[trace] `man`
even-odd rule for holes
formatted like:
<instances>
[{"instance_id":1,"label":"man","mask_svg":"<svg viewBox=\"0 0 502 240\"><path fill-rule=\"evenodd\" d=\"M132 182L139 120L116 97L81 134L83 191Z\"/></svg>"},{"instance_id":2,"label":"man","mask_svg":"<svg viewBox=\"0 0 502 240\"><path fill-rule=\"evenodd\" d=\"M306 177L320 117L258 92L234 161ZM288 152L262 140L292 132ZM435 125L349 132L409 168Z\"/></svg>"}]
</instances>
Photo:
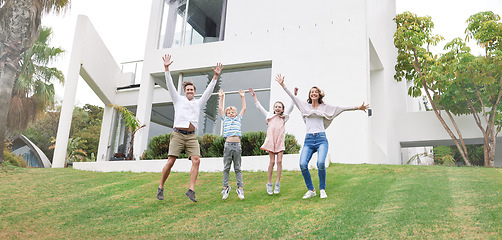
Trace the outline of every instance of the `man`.
<instances>
[{"instance_id":1,"label":"man","mask_svg":"<svg viewBox=\"0 0 502 240\"><path fill-rule=\"evenodd\" d=\"M196 202L194 189L199 170L200 160L200 151L197 134L195 134L198 124L199 115L202 108L209 98L214 88L223 67L221 63L217 64L216 69L213 68L214 74L213 78L200 99L194 99L196 92L195 86L190 82L183 82L184 96L179 95L174 85L169 71L169 67L172 63L170 54L163 57L165 71L165 75L167 87L172 99L175 111L173 130L170 140L168 155L168 160L162 171L161 179L157 194L157 199L164 200L163 192L165 183L170 173L171 169L184 147L189 158L192 162L190 173L190 182L188 191L185 194L191 201Z\"/></svg>"}]
</instances>

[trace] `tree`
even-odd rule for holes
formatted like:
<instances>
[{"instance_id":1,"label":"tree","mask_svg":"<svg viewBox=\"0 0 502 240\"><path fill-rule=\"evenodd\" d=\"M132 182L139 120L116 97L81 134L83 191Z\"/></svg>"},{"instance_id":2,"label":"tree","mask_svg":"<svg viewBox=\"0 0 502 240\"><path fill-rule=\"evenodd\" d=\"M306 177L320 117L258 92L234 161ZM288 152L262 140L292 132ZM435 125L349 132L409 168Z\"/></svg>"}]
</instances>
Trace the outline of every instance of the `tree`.
<instances>
[{"instance_id":1,"label":"tree","mask_svg":"<svg viewBox=\"0 0 502 240\"><path fill-rule=\"evenodd\" d=\"M58 110L56 111L49 111L45 113L33 123L30 123L26 130L23 133L27 138L40 148L52 162L54 150L49 147L53 145L52 140L56 138L59 119L60 115L60 111Z\"/></svg>"},{"instance_id":2,"label":"tree","mask_svg":"<svg viewBox=\"0 0 502 240\"><path fill-rule=\"evenodd\" d=\"M90 158L92 155L97 156L101 126L103 115L103 108L101 107L87 104L82 107L83 108L77 107L74 110L71 130L70 137L73 138L79 138L86 141L86 144L81 147L88 155Z\"/></svg>"},{"instance_id":3,"label":"tree","mask_svg":"<svg viewBox=\"0 0 502 240\"><path fill-rule=\"evenodd\" d=\"M87 104L82 107L75 107L73 111L72 124L69 137L73 139L79 138L87 143L80 146L80 147L89 157L97 155L97 151L103 114L103 108L101 107ZM42 150L51 161L55 150L48 148L53 144L52 140L56 138L59 119L60 119L60 107L56 107L56 111L50 111L43 113L41 117L34 122L30 124L23 134Z\"/></svg>"},{"instance_id":4,"label":"tree","mask_svg":"<svg viewBox=\"0 0 502 240\"><path fill-rule=\"evenodd\" d=\"M125 122L126 130L131 132L130 138L129 149L126 158L128 160L134 160L133 150L135 133L142 128L146 126L147 125L140 125L140 124L139 120L135 117L133 113L129 111L126 107L115 105L113 105L114 109L120 112L122 117L123 118Z\"/></svg>"},{"instance_id":5,"label":"tree","mask_svg":"<svg viewBox=\"0 0 502 240\"><path fill-rule=\"evenodd\" d=\"M87 153L82 149L82 145L85 145L86 141L81 139L77 137L78 138L72 139L74 138L69 138L67 149L66 159L65 160L66 164L76 162L81 162L87 157ZM54 150L56 141L54 138L52 141L53 145L49 148Z\"/></svg>"},{"instance_id":6,"label":"tree","mask_svg":"<svg viewBox=\"0 0 502 240\"><path fill-rule=\"evenodd\" d=\"M20 69L19 62L22 53L31 48L39 35L42 13L57 12L61 12L71 5L69 0L0 0L0 143L4 143L7 120L7 117L11 96L12 89L17 75ZM0 144L2 148L0 152L0 163L4 161L3 150L3 144Z\"/></svg>"},{"instance_id":7,"label":"tree","mask_svg":"<svg viewBox=\"0 0 502 240\"><path fill-rule=\"evenodd\" d=\"M396 16L397 29L394 35L394 43L398 51L395 80L399 81L404 80L412 81L412 85L407 93L411 96L418 97L425 94L436 116L454 142L466 165L471 165L466 146L460 130L453 116L458 115L472 114L484 137L485 166L493 166L496 141L496 136L501 131L500 99L502 95L502 55L500 42L502 38L502 25L499 21L500 17L492 12L482 12L471 16L468 20L467 39L475 39L479 45L485 49L485 56L475 56L470 53L470 49L463 40L458 37L445 45L446 54L437 55L430 52L429 47L437 44L443 37L432 34L431 31L434 25L430 17L418 17L414 14L406 12ZM444 111L453 124L454 131L447 125L442 113Z\"/></svg>"},{"instance_id":8,"label":"tree","mask_svg":"<svg viewBox=\"0 0 502 240\"><path fill-rule=\"evenodd\" d=\"M16 131L21 132L27 128L28 123L33 122L40 114L48 109L53 109L55 104L55 92L53 80L57 80L60 84L64 82L64 76L62 72L56 68L52 67L47 67L47 64L51 62L61 55L65 51L60 48L49 47L49 42L52 32L51 28L42 27L40 33L39 37L31 49L24 52L20 61L21 70L18 74L13 88L11 100L8 113L8 131Z\"/></svg>"}]
</instances>

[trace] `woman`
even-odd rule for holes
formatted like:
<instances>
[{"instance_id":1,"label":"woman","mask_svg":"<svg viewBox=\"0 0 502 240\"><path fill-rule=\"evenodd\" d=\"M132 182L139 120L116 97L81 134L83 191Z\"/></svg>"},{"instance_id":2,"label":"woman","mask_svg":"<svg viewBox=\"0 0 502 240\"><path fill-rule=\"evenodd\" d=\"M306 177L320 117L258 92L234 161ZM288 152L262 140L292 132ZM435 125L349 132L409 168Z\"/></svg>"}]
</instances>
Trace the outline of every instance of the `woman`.
<instances>
[{"instance_id":1,"label":"woman","mask_svg":"<svg viewBox=\"0 0 502 240\"><path fill-rule=\"evenodd\" d=\"M317 163L319 179L320 198L328 198L325 191L326 185L326 178L325 161L328 150L328 141L326 137L325 130L331 123L334 118L344 111L351 110L359 110L366 111L370 105L363 102L362 106L354 107L343 107L328 105L323 102L324 93L316 86L312 87L309 92L309 97L307 101L302 101L297 97L291 93L284 83L284 76L278 73L276 80L293 100L295 104L301 113L306 126L306 135L300 158L300 166L308 191L304 194L303 199L307 199L316 196L316 192L313 186L310 174L308 168L308 164L314 152L318 151L318 161Z\"/></svg>"}]
</instances>

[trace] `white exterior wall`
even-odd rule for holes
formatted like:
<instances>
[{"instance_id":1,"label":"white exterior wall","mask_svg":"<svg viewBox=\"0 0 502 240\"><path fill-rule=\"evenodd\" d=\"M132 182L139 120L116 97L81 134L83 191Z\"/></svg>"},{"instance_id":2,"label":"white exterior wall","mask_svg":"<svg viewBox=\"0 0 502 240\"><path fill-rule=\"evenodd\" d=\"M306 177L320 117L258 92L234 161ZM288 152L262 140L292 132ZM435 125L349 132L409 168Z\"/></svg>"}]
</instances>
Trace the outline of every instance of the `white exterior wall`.
<instances>
[{"instance_id":1,"label":"white exterior wall","mask_svg":"<svg viewBox=\"0 0 502 240\"><path fill-rule=\"evenodd\" d=\"M363 101L369 102L368 34L367 30L366 1L322 1L317 3L316 11L305 11L305 2L277 1L272 2L263 0L250 2L236 1L229 1L227 11L225 41L166 49L157 49L158 34L160 29L161 7L162 0L153 1L149 35L144 59L142 83L152 84L150 74L164 72L161 57L165 54L171 54L174 61L170 71L178 72L191 71L195 69L209 69L220 61L227 68L250 65L259 62L272 62L271 91L272 102L289 98L275 81L275 75L280 73L286 76L286 83L290 88L300 87L299 95L307 98L308 90L314 85L318 86L326 92L325 102L332 105L349 106L359 106ZM327 133L330 144L330 154L332 161L347 163L371 163L370 118L363 112L357 111L344 113L334 120ZM304 142L305 126L299 112L295 110L286 126L287 132L295 135L300 143ZM146 146L147 136L142 136L141 145L134 148L141 152ZM394 15L394 7L387 11L387 22L391 22ZM394 29L392 24L386 31L390 33ZM395 51L387 48L380 51Z\"/></svg>"}]
</instances>

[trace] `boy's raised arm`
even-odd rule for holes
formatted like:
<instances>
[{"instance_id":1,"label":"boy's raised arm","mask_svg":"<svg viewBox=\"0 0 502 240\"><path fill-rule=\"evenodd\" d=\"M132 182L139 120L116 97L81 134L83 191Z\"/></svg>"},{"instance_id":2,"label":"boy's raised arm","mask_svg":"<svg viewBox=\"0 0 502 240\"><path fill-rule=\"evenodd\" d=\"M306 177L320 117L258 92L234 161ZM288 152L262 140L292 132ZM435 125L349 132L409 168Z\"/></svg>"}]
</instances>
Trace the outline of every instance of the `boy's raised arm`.
<instances>
[{"instance_id":1,"label":"boy's raised arm","mask_svg":"<svg viewBox=\"0 0 502 240\"><path fill-rule=\"evenodd\" d=\"M243 116L246 110L246 107L245 94L242 89L240 90L239 91L239 95L241 96L242 108L240 114L242 116Z\"/></svg>"},{"instance_id":2,"label":"boy's raised arm","mask_svg":"<svg viewBox=\"0 0 502 240\"><path fill-rule=\"evenodd\" d=\"M221 116L224 117L224 111L223 107L224 95L223 90L220 89L218 93L219 95L219 103L218 108Z\"/></svg>"}]
</instances>

